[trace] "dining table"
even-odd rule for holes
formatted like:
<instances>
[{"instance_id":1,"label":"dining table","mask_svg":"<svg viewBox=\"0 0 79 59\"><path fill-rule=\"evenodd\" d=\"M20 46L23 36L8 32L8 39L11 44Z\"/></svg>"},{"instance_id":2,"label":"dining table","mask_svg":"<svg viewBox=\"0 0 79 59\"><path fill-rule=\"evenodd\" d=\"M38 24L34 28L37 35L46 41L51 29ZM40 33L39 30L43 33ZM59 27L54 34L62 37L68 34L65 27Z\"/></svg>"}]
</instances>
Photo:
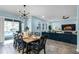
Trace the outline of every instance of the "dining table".
<instances>
[{"instance_id":1,"label":"dining table","mask_svg":"<svg viewBox=\"0 0 79 59\"><path fill-rule=\"evenodd\" d=\"M35 41L36 41L40 40L40 36L32 35L31 36L23 35L23 40L26 44L26 52L28 55L28 51L29 49L28 48L29 44Z\"/></svg>"}]
</instances>

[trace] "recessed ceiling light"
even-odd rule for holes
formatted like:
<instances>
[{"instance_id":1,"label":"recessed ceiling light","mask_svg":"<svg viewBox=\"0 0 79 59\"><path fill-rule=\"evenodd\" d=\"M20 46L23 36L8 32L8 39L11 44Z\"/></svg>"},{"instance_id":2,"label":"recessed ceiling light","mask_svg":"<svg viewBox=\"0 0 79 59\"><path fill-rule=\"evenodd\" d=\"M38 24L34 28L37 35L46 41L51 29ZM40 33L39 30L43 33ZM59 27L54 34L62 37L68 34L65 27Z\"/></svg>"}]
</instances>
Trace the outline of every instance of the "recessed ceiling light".
<instances>
[{"instance_id":1,"label":"recessed ceiling light","mask_svg":"<svg viewBox=\"0 0 79 59\"><path fill-rule=\"evenodd\" d=\"M45 16L42 16L42 18L45 18Z\"/></svg>"}]
</instances>

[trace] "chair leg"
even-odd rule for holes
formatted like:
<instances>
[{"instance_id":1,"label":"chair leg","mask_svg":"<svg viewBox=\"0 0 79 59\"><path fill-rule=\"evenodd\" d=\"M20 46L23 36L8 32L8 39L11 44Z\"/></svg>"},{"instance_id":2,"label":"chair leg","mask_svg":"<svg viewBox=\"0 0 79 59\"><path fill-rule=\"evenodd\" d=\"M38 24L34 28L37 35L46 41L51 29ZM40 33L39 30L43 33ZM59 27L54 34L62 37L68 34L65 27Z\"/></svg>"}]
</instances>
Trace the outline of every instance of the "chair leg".
<instances>
[{"instance_id":1,"label":"chair leg","mask_svg":"<svg viewBox=\"0 0 79 59\"><path fill-rule=\"evenodd\" d=\"M13 47L16 48L16 44L14 40Z\"/></svg>"},{"instance_id":2,"label":"chair leg","mask_svg":"<svg viewBox=\"0 0 79 59\"><path fill-rule=\"evenodd\" d=\"M18 50L19 52L20 54L20 49Z\"/></svg>"},{"instance_id":3,"label":"chair leg","mask_svg":"<svg viewBox=\"0 0 79 59\"><path fill-rule=\"evenodd\" d=\"M24 49L23 47L22 54L24 54Z\"/></svg>"},{"instance_id":4,"label":"chair leg","mask_svg":"<svg viewBox=\"0 0 79 59\"><path fill-rule=\"evenodd\" d=\"M40 50L36 51L36 54L39 54L40 52Z\"/></svg>"},{"instance_id":5,"label":"chair leg","mask_svg":"<svg viewBox=\"0 0 79 59\"><path fill-rule=\"evenodd\" d=\"M36 53L39 54L39 52Z\"/></svg>"},{"instance_id":6,"label":"chair leg","mask_svg":"<svg viewBox=\"0 0 79 59\"><path fill-rule=\"evenodd\" d=\"M34 51L33 49L32 53L35 54L39 54L39 51Z\"/></svg>"},{"instance_id":7,"label":"chair leg","mask_svg":"<svg viewBox=\"0 0 79 59\"><path fill-rule=\"evenodd\" d=\"M44 47L44 54L46 54L46 49Z\"/></svg>"},{"instance_id":8,"label":"chair leg","mask_svg":"<svg viewBox=\"0 0 79 59\"><path fill-rule=\"evenodd\" d=\"M21 47L17 46L17 49L20 54L20 48Z\"/></svg>"}]
</instances>

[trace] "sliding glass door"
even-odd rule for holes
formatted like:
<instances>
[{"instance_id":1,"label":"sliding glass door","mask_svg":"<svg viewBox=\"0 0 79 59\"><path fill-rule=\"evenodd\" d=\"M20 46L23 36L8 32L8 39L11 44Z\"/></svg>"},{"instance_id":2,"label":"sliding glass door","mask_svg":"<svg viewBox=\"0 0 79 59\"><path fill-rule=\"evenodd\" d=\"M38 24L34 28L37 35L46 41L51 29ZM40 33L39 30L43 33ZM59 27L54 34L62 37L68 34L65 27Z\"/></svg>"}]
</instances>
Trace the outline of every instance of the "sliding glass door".
<instances>
[{"instance_id":1,"label":"sliding glass door","mask_svg":"<svg viewBox=\"0 0 79 59\"><path fill-rule=\"evenodd\" d=\"M5 19L4 24L4 30L5 40L8 40L13 39L13 33L15 33L17 31L21 31L21 23L18 21L14 20L14 21L7 19Z\"/></svg>"}]
</instances>

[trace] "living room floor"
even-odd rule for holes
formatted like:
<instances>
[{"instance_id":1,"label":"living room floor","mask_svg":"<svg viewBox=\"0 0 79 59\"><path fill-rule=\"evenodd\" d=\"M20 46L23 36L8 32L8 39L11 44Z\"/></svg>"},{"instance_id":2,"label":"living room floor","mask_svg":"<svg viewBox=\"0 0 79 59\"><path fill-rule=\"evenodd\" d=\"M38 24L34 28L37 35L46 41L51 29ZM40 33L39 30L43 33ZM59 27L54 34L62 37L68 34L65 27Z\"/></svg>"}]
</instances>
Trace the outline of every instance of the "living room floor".
<instances>
[{"instance_id":1,"label":"living room floor","mask_svg":"<svg viewBox=\"0 0 79 59\"><path fill-rule=\"evenodd\" d=\"M58 41L56 41L48 39L46 45L46 54L76 54L77 53L76 50L76 45L62 42ZM20 54L22 53L18 53L18 52L13 46L13 40L8 40L3 43L0 43L0 54ZM39 53L42 54L43 54L43 50Z\"/></svg>"}]
</instances>

